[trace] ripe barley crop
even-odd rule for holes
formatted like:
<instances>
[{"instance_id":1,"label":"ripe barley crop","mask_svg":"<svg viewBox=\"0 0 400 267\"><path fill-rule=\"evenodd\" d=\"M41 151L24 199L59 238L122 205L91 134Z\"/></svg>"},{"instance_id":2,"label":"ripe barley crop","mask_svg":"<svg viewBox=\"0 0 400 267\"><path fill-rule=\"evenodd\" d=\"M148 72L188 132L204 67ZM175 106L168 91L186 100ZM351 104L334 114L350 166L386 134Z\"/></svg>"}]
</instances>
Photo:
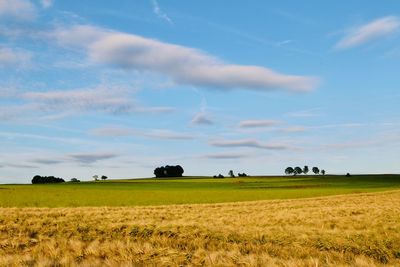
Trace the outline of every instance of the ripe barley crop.
<instances>
[{"instance_id":1,"label":"ripe barley crop","mask_svg":"<svg viewBox=\"0 0 400 267\"><path fill-rule=\"evenodd\" d=\"M85 208L0 208L0 266L139 266L143 265L166 266L184 265L195 266L203 265L212 266L361 266L400 265L400 191L305 199L244 202L217 204L171 205L167 206L111 208L107 207Z\"/></svg>"}]
</instances>

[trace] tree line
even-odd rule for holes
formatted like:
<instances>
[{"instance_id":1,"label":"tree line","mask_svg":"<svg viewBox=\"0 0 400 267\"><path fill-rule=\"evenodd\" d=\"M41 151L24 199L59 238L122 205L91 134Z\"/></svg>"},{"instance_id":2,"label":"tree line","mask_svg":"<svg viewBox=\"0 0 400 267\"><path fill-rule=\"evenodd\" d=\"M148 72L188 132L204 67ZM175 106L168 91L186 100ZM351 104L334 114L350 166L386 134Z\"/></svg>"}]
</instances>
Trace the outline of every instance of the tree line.
<instances>
[{"instance_id":1,"label":"tree line","mask_svg":"<svg viewBox=\"0 0 400 267\"><path fill-rule=\"evenodd\" d=\"M32 184L39 184L56 183L63 183L66 181L63 179L58 177L52 176L45 176L35 175L32 180Z\"/></svg>"},{"instance_id":2,"label":"tree line","mask_svg":"<svg viewBox=\"0 0 400 267\"><path fill-rule=\"evenodd\" d=\"M287 167L285 170L285 174L290 175L308 174L309 172L309 168L307 165L302 168L298 166L293 168L294 167ZM327 172L323 169L321 170L317 167L313 167L312 170L312 172L316 175L320 174L325 175L326 173Z\"/></svg>"}]
</instances>

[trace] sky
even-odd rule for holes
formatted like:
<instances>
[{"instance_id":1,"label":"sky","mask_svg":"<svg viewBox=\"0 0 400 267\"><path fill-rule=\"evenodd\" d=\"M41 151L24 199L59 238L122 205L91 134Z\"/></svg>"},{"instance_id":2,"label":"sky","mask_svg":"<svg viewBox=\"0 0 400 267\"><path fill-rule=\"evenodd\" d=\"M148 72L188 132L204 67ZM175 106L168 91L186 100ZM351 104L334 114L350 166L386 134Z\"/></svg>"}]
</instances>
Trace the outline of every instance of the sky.
<instances>
[{"instance_id":1,"label":"sky","mask_svg":"<svg viewBox=\"0 0 400 267\"><path fill-rule=\"evenodd\" d=\"M222 1L132 0L109 1L25 0L0 0L0 183L29 183L34 175L54 175L68 180L73 177L90 181L93 175L106 175L110 178L151 177L156 166L181 164L185 171L184 175L225 175L231 170L252 175L282 174L287 166L316 166L328 173L400 173L400 129L400 2L396 0L372 1L246 1L230 0Z\"/></svg>"}]
</instances>

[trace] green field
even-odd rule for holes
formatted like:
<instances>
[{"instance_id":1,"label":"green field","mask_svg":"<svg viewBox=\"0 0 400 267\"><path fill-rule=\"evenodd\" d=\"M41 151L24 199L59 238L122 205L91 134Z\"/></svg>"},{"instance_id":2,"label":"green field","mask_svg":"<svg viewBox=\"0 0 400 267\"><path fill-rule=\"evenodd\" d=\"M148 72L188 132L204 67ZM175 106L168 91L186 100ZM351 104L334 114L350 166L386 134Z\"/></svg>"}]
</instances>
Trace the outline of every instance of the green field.
<instances>
[{"instance_id":1,"label":"green field","mask_svg":"<svg viewBox=\"0 0 400 267\"><path fill-rule=\"evenodd\" d=\"M176 179L144 179L116 180L92 182L70 183L46 185L0 185L0 207L66 207L89 206L123 206L177 204L202 203L215 203L273 199L290 199L356 193L382 191L400 189L400 175L360 175L348 177L326 175L328 176L310 176L284 177L278 176L218 179L189 177Z\"/></svg>"}]
</instances>

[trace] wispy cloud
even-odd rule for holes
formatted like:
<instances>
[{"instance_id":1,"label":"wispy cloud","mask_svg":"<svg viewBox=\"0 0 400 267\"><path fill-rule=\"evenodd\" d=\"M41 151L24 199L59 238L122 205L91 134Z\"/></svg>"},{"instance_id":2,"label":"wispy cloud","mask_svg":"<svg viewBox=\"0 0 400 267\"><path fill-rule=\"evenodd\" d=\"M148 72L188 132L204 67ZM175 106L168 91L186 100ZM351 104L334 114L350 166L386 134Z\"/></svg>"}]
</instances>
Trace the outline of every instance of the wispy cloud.
<instances>
[{"instance_id":1,"label":"wispy cloud","mask_svg":"<svg viewBox=\"0 0 400 267\"><path fill-rule=\"evenodd\" d=\"M123 33L86 25L79 25L74 27L60 28L54 31L53 35L61 45L85 49L89 57L93 62L116 66L123 68L161 73L171 78L175 83L214 88L231 89L235 88L265 90L280 89L295 91L308 91L316 88L319 79L312 77L283 74L261 66L226 64L216 57L210 56L198 50L178 45L166 43L136 35Z\"/></svg>"},{"instance_id":2,"label":"wispy cloud","mask_svg":"<svg viewBox=\"0 0 400 267\"><path fill-rule=\"evenodd\" d=\"M350 48L361 45L366 43L386 36L394 32L400 28L400 21L398 17L392 16L388 16L386 17L380 18L366 24L353 29L349 31L349 33L336 44L336 48L341 49L345 49Z\"/></svg>"},{"instance_id":3,"label":"wispy cloud","mask_svg":"<svg viewBox=\"0 0 400 267\"><path fill-rule=\"evenodd\" d=\"M170 24L173 24L173 22L168 15L163 12L160 7L157 1L155 0L151 0L151 1L153 8L153 12L160 18L166 21Z\"/></svg>"},{"instance_id":4,"label":"wispy cloud","mask_svg":"<svg viewBox=\"0 0 400 267\"><path fill-rule=\"evenodd\" d=\"M49 159L45 159L39 158L41 159L35 159L31 160L31 162L39 164L48 165L52 165L61 163L64 161L59 160Z\"/></svg>"},{"instance_id":5,"label":"wispy cloud","mask_svg":"<svg viewBox=\"0 0 400 267\"><path fill-rule=\"evenodd\" d=\"M132 136L136 136L154 139L173 140L190 140L195 138L195 136L191 134L178 132L162 129L146 129L148 130L141 129L137 129L117 127L103 127L105 128L100 128L92 130L91 134L98 136L107 137L113 137Z\"/></svg>"},{"instance_id":6,"label":"wispy cloud","mask_svg":"<svg viewBox=\"0 0 400 267\"><path fill-rule=\"evenodd\" d=\"M8 167L19 169L19 168L28 169L39 168L36 166L25 164L20 164L10 163L3 166Z\"/></svg>"},{"instance_id":7,"label":"wispy cloud","mask_svg":"<svg viewBox=\"0 0 400 267\"><path fill-rule=\"evenodd\" d=\"M18 50L13 49L5 47L0 47L0 68L13 67L17 66L18 67L28 67L31 65L31 61L32 55L30 52Z\"/></svg>"},{"instance_id":8,"label":"wispy cloud","mask_svg":"<svg viewBox=\"0 0 400 267\"><path fill-rule=\"evenodd\" d=\"M54 3L54 1L52 0L41 0L41 2L40 2L43 8L50 8Z\"/></svg>"},{"instance_id":9,"label":"wispy cloud","mask_svg":"<svg viewBox=\"0 0 400 267\"><path fill-rule=\"evenodd\" d=\"M0 0L0 18L12 19L24 21L30 21L34 20L37 16L36 8L34 6L29 0Z\"/></svg>"},{"instance_id":10,"label":"wispy cloud","mask_svg":"<svg viewBox=\"0 0 400 267\"><path fill-rule=\"evenodd\" d=\"M98 152L96 153L80 153L72 154L68 155L70 159L71 159L82 164L90 164L94 163L98 161L110 159L117 157L118 155L114 153L108 153Z\"/></svg>"},{"instance_id":11,"label":"wispy cloud","mask_svg":"<svg viewBox=\"0 0 400 267\"><path fill-rule=\"evenodd\" d=\"M213 120L210 118L209 117L208 113L204 112L198 112L193 118L191 122L192 124L197 125L210 125L214 124Z\"/></svg>"},{"instance_id":12,"label":"wispy cloud","mask_svg":"<svg viewBox=\"0 0 400 267\"><path fill-rule=\"evenodd\" d=\"M109 86L97 86L99 87L68 90L60 90L37 92L19 92L13 91L13 94L5 94L4 97L11 97L19 101L18 104L3 106L0 107L0 120L10 120L21 117L40 116L56 119L60 119L68 116L79 115L83 113L102 113L116 115L135 113L163 113L175 111L173 107L151 107L144 106L136 101L128 89L119 87Z\"/></svg>"},{"instance_id":13,"label":"wispy cloud","mask_svg":"<svg viewBox=\"0 0 400 267\"><path fill-rule=\"evenodd\" d=\"M307 131L307 127L301 126L291 126L293 127L288 127L280 130L280 131L288 133L298 133Z\"/></svg>"},{"instance_id":14,"label":"wispy cloud","mask_svg":"<svg viewBox=\"0 0 400 267\"><path fill-rule=\"evenodd\" d=\"M290 112L286 114L287 116L292 117L300 117L298 118L307 117L317 117L322 116L321 109L322 108L312 108L312 109L296 111L294 112Z\"/></svg>"},{"instance_id":15,"label":"wispy cloud","mask_svg":"<svg viewBox=\"0 0 400 267\"><path fill-rule=\"evenodd\" d=\"M274 120L244 120L239 123L239 127L243 128L247 128L264 127L269 127L278 125L281 122Z\"/></svg>"},{"instance_id":16,"label":"wispy cloud","mask_svg":"<svg viewBox=\"0 0 400 267\"><path fill-rule=\"evenodd\" d=\"M210 141L210 145L220 147L247 147L263 149L272 150L281 150L290 149L290 147L286 145L278 144L266 143L262 143L257 140L253 139L240 139L238 140L220 140Z\"/></svg>"},{"instance_id":17,"label":"wispy cloud","mask_svg":"<svg viewBox=\"0 0 400 267\"><path fill-rule=\"evenodd\" d=\"M238 159L245 158L248 156L244 154L233 153L235 152L230 152L228 153L221 153L207 154L203 156L203 157L211 159L223 160Z\"/></svg>"}]
</instances>

